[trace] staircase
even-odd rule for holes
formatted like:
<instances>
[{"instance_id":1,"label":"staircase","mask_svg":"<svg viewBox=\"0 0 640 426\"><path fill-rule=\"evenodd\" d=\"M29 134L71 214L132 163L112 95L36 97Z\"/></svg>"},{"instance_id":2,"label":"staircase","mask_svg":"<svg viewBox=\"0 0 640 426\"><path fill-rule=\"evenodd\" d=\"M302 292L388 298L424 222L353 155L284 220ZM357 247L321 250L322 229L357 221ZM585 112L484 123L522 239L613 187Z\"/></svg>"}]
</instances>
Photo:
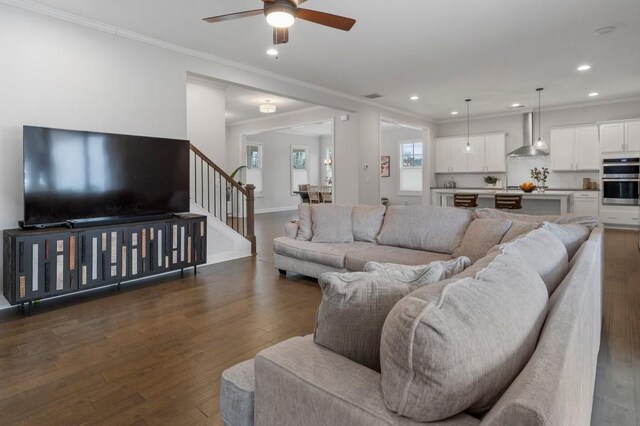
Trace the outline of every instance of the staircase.
<instances>
[{"instance_id":1,"label":"staircase","mask_svg":"<svg viewBox=\"0 0 640 426\"><path fill-rule=\"evenodd\" d=\"M209 217L208 223L211 239L208 243L208 251L211 255L207 263L213 263L256 254L256 238L254 228L254 185L240 185L198 149L194 145L190 145L192 164L190 168L190 195L193 212L205 214Z\"/></svg>"}]
</instances>

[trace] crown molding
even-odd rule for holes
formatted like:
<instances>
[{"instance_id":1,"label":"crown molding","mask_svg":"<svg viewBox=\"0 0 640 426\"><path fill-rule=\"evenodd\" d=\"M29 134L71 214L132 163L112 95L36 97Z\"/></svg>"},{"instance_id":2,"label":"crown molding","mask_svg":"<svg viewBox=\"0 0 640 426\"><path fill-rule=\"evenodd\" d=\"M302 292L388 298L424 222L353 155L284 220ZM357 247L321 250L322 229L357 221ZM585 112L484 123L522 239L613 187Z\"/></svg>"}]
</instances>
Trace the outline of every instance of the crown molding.
<instances>
[{"instance_id":1,"label":"crown molding","mask_svg":"<svg viewBox=\"0 0 640 426\"><path fill-rule=\"evenodd\" d=\"M548 112L564 110L577 109L623 103L640 101L640 96L634 96L636 97L621 98L598 101L588 101L577 103L562 105L548 107L540 109L543 112ZM520 115L530 112L536 112L534 108L521 108L506 113L502 113L479 115L471 118L471 121ZM466 122L466 116L453 119L436 120L436 124L446 124L460 122Z\"/></svg>"},{"instance_id":2,"label":"crown molding","mask_svg":"<svg viewBox=\"0 0 640 426\"><path fill-rule=\"evenodd\" d=\"M331 120L335 114L331 113L332 108L320 106L315 105L317 106L313 106L292 111L281 113L269 114L262 117L230 122L226 122L226 127L235 127L244 125L249 124L262 122L269 121L276 119L297 115L318 110L325 110L329 113L326 120ZM324 120L322 118L317 122L321 122Z\"/></svg>"},{"instance_id":3,"label":"crown molding","mask_svg":"<svg viewBox=\"0 0 640 426\"><path fill-rule=\"evenodd\" d=\"M201 59L210 62L235 68L265 77L274 79L282 82L322 93L361 104L373 106L381 109L421 120L433 121L431 118L405 110L387 106L377 102L324 87L278 74L198 50L189 48L131 31L112 25L63 11L28 0L0 0L0 4L5 4L57 19L65 21L128 39ZM284 97L288 95L279 95ZM253 88L259 90L261 88Z\"/></svg>"}]
</instances>

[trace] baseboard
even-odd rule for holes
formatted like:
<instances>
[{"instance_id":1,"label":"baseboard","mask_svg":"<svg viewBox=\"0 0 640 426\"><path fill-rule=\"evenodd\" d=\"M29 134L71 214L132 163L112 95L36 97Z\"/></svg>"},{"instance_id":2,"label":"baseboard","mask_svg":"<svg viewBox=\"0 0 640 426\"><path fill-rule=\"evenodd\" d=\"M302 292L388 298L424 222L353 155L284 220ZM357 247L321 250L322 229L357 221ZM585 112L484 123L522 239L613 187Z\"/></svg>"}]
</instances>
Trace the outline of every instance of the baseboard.
<instances>
[{"instance_id":1,"label":"baseboard","mask_svg":"<svg viewBox=\"0 0 640 426\"><path fill-rule=\"evenodd\" d=\"M258 209L255 210L255 214L274 213L274 212L295 211L299 208L296 204L296 206L278 207L274 208Z\"/></svg>"}]
</instances>

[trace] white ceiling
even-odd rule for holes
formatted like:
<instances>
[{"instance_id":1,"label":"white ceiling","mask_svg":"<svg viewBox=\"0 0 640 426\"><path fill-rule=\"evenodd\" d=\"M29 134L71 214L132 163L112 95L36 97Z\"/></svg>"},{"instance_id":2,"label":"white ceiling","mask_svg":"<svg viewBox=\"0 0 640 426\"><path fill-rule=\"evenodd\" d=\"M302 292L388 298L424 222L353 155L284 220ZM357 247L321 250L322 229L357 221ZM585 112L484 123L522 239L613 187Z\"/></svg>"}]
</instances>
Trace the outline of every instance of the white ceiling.
<instances>
[{"instance_id":1,"label":"white ceiling","mask_svg":"<svg viewBox=\"0 0 640 426\"><path fill-rule=\"evenodd\" d=\"M248 120L287 113L313 107L313 105L307 103L267 94L233 86L226 89L226 123L228 125L243 121ZM264 103L267 99L278 108L275 113L266 114L259 112L259 106Z\"/></svg>"},{"instance_id":2,"label":"white ceiling","mask_svg":"<svg viewBox=\"0 0 640 426\"><path fill-rule=\"evenodd\" d=\"M280 130L277 132L291 134L320 137L321 136L330 136L332 133L332 122L325 122L323 123L319 123L297 126L285 129Z\"/></svg>"},{"instance_id":3,"label":"white ceiling","mask_svg":"<svg viewBox=\"0 0 640 426\"><path fill-rule=\"evenodd\" d=\"M271 29L261 16L213 24L205 24L200 18L262 7L260 0L191 0L187 2L164 0L35 0L41 4L219 56L352 95L361 96L376 92L385 95L379 103L438 119L448 119L452 110L464 111L464 98L473 98L472 114L505 113L513 102L533 106L536 102L535 87L544 87L543 104L553 106L636 97L640 94L640 0L548 0L526 1L502 0L392 0L310 0L302 6L352 17L358 21L352 31L347 33L298 20L290 32L290 43L281 47L278 60L264 54L271 41ZM597 38L592 32L604 26L616 26L616 32ZM594 68L586 73L576 72L576 66L589 62ZM595 100L586 96L592 90L601 93ZM408 101L412 93L421 96L418 102Z\"/></svg>"}]
</instances>

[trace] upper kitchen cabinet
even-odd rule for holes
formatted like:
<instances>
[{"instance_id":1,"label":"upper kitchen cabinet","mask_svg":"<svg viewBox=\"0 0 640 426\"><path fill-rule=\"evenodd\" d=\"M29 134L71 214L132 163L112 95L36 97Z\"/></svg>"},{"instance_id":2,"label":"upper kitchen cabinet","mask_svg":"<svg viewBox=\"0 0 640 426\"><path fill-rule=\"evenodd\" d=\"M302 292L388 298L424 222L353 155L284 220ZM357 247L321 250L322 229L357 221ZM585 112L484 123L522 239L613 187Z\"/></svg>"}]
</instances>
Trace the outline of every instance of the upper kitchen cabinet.
<instances>
[{"instance_id":1,"label":"upper kitchen cabinet","mask_svg":"<svg viewBox=\"0 0 640 426\"><path fill-rule=\"evenodd\" d=\"M580 171L599 170L598 141L598 127L594 125L592 126L585 126L567 127L551 129L550 147L551 163L551 169L555 171Z\"/></svg>"},{"instance_id":2,"label":"upper kitchen cabinet","mask_svg":"<svg viewBox=\"0 0 640 426\"><path fill-rule=\"evenodd\" d=\"M506 135L503 133L480 135L472 135L469 139L470 150L466 151L467 137L453 137L437 138L435 142L436 150L436 173L472 173L495 172L503 172L506 170L505 149Z\"/></svg>"},{"instance_id":3,"label":"upper kitchen cabinet","mask_svg":"<svg viewBox=\"0 0 640 426\"><path fill-rule=\"evenodd\" d=\"M600 144L602 153L613 152L640 151L640 120L627 121L604 123L600 124Z\"/></svg>"}]
</instances>

